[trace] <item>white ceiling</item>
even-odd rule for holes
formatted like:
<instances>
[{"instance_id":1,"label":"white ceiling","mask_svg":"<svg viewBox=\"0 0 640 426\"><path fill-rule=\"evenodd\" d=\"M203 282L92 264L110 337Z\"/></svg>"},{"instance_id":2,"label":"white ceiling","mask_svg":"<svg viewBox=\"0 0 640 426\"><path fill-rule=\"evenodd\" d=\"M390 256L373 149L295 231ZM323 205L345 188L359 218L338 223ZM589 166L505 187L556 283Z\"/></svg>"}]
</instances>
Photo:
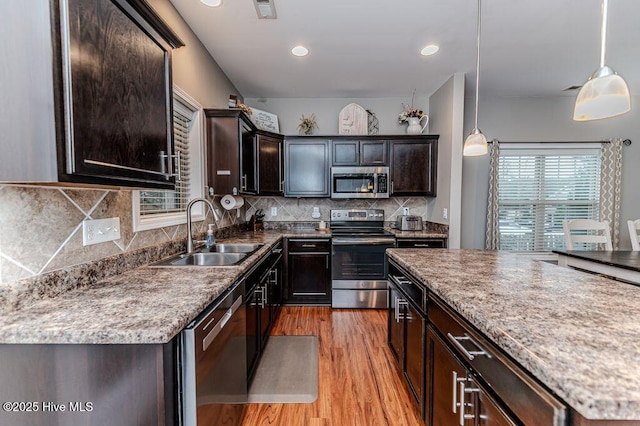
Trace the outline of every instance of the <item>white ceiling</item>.
<instances>
[{"instance_id":1,"label":"white ceiling","mask_svg":"<svg viewBox=\"0 0 640 426\"><path fill-rule=\"evenodd\" d=\"M468 94L474 89L477 1L468 0L275 0L277 20L258 19L252 0L225 0L220 8L210 8L195 0L170 0L245 98L355 98L409 96L415 88L419 94L430 95L454 73L466 73ZM484 0L482 6L482 33L480 79L480 95L511 96L539 96L576 95L561 91L572 85L579 85L598 67L601 13L601 0ZM640 0L610 0L607 63L626 79L632 93L640 94ZM432 58L419 55L421 48L433 42L442 48ZM294 57L289 50L297 44L303 44L311 51L305 58Z\"/></svg>"}]
</instances>

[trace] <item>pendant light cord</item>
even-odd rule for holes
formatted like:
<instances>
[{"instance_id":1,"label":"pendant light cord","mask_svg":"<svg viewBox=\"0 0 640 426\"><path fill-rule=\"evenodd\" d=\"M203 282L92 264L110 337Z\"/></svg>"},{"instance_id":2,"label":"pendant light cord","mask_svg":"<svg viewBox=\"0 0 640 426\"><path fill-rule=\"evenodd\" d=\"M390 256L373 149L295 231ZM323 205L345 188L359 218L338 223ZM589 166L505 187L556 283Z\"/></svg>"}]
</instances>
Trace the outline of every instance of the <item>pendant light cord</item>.
<instances>
[{"instance_id":1,"label":"pendant light cord","mask_svg":"<svg viewBox=\"0 0 640 426\"><path fill-rule=\"evenodd\" d=\"M607 24L608 16L607 18L608 12L608 0L603 0L602 20L601 35L601 47L600 64L600 68L604 67L605 63L606 41Z\"/></svg>"},{"instance_id":2,"label":"pendant light cord","mask_svg":"<svg viewBox=\"0 0 640 426\"><path fill-rule=\"evenodd\" d=\"M481 25L481 0L478 0L477 26L477 49L476 72L475 111L475 124L474 128L478 130L478 116L479 94L479 79L480 57L480 47Z\"/></svg>"}]
</instances>

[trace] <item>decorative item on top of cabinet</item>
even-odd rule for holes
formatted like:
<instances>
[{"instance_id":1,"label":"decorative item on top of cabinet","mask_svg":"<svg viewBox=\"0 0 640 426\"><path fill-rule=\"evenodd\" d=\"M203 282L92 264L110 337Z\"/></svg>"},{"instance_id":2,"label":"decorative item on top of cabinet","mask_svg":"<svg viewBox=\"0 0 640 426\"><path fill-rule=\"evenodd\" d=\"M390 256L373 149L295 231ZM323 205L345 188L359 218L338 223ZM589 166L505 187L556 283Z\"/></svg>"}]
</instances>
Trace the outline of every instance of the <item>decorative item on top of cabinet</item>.
<instances>
[{"instance_id":1,"label":"decorative item on top of cabinet","mask_svg":"<svg viewBox=\"0 0 640 426\"><path fill-rule=\"evenodd\" d=\"M338 134L343 135L367 135L368 131L368 115L366 110L361 106L355 103L351 103L343 108L339 113L338 124Z\"/></svg>"},{"instance_id":2,"label":"decorative item on top of cabinet","mask_svg":"<svg viewBox=\"0 0 640 426\"><path fill-rule=\"evenodd\" d=\"M399 139L389 141L390 173L390 195L417 196L436 196L437 182L437 151L438 135L426 135L424 136L409 136Z\"/></svg>"},{"instance_id":3,"label":"decorative item on top of cabinet","mask_svg":"<svg viewBox=\"0 0 640 426\"><path fill-rule=\"evenodd\" d=\"M375 114L371 111L367 109L366 111L368 115L368 135L378 135L379 133L379 121Z\"/></svg>"},{"instance_id":4,"label":"decorative item on top of cabinet","mask_svg":"<svg viewBox=\"0 0 640 426\"><path fill-rule=\"evenodd\" d=\"M0 173L0 181L27 183L44 183L59 182L82 184L155 188L174 188L173 172L177 162L173 159L171 49L184 45L144 0L96 0L88 2L77 0L52 0L51 5L51 32L43 31L36 34L9 34L9 38L16 37L24 40L25 45L37 47L27 54L34 56L53 56L53 75L52 86L55 120L45 115L42 122L53 121L55 128L55 147L49 138L25 138L15 142L23 145L18 149L8 149L3 154L4 164ZM26 78L11 82L19 87L31 83ZM100 63L99 71L90 64ZM34 28L27 22L24 28ZM24 99L31 108L30 100Z\"/></svg>"},{"instance_id":5,"label":"decorative item on top of cabinet","mask_svg":"<svg viewBox=\"0 0 640 426\"><path fill-rule=\"evenodd\" d=\"M254 113L251 115L251 119L254 123L258 129L266 131L275 133L279 133L279 126L278 119L277 115L270 113L251 107Z\"/></svg>"},{"instance_id":6,"label":"decorative item on top of cabinet","mask_svg":"<svg viewBox=\"0 0 640 426\"><path fill-rule=\"evenodd\" d=\"M205 147L207 164L207 185L212 188L216 194L257 194L257 163L256 128L246 114L238 109L205 109L207 136Z\"/></svg>"},{"instance_id":7,"label":"decorative item on top of cabinet","mask_svg":"<svg viewBox=\"0 0 640 426\"><path fill-rule=\"evenodd\" d=\"M302 114L298 128L301 135L309 136L313 133L314 129L318 128L315 114L312 113L309 117L306 117Z\"/></svg>"},{"instance_id":8,"label":"decorative item on top of cabinet","mask_svg":"<svg viewBox=\"0 0 640 426\"><path fill-rule=\"evenodd\" d=\"M285 197L330 197L330 191L330 140L312 137L308 138L287 138L285 140Z\"/></svg>"}]
</instances>

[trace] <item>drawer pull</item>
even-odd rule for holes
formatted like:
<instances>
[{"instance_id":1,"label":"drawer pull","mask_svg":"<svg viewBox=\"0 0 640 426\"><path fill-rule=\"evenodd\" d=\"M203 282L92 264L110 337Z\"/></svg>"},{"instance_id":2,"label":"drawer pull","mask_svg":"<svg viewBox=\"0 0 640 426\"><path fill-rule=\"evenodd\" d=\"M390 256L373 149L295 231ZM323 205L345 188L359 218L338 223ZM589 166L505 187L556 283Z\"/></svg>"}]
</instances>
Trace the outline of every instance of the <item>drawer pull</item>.
<instances>
[{"instance_id":1,"label":"drawer pull","mask_svg":"<svg viewBox=\"0 0 640 426\"><path fill-rule=\"evenodd\" d=\"M465 377L458 377L458 373L456 371L452 371L453 381L452 387L453 393L453 400L452 411L454 414L457 413L457 409L461 404L457 399L457 393L458 383L462 383L468 379Z\"/></svg>"},{"instance_id":2,"label":"drawer pull","mask_svg":"<svg viewBox=\"0 0 640 426\"><path fill-rule=\"evenodd\" d=\"M301 247L308 248L314 248L317 246L314 244L302 244Z\"/></svg>"},{"instance_id":3,"label":"drawer pull","mask_svg":"<svg viewBox=\"0 0 640 426\"><path fill-rule=\"evenodd\" d=\"M448 338L469 360L473 360L477 356L486 356L491 359L491 355L485 350L477 343L466 333L462 336L454 336L450 333L446 333ZM475 351L470 351L465 348L461 343L462 340L469 341L479 349Z\"/></svg>"}]
</instances>

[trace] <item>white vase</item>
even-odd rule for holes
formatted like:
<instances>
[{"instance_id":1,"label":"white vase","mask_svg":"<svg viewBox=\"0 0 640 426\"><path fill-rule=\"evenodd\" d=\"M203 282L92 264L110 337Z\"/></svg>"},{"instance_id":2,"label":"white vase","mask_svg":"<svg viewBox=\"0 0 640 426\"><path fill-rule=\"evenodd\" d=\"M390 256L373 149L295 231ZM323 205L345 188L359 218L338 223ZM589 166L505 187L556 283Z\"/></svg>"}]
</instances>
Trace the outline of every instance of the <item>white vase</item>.
<instances>
[{"instance_id":1,"label":"white vase","mask_svg":"<svg viewBox=\"0 0 640 426\"><path fill-rule=\"evenodd\" d=\"M407 120L409 124L406 130L406 134L420 134L424 131L428 124L428 116L424 114L421 118L415 117L408 117ZM420 121L425 118L425 122L422 127Z\"/></svg>"}]
</instances>

